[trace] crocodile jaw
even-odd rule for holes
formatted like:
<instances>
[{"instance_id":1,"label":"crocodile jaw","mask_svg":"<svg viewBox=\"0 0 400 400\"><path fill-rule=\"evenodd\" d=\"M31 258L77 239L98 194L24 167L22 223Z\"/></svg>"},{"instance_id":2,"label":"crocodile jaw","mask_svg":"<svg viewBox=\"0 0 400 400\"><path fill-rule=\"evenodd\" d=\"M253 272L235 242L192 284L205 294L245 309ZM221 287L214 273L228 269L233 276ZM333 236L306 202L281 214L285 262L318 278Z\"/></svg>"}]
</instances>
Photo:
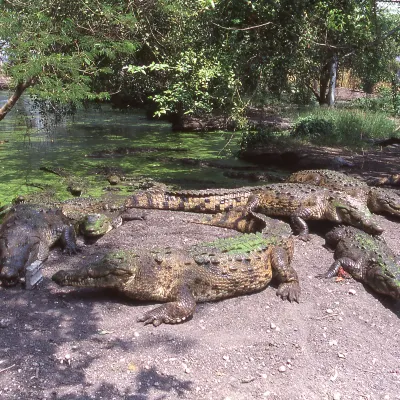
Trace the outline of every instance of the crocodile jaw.
<instances>
[{"instance_id":1,"label":"crocodile jaw","mask_svg":"<svg viewBox=\"0 0 400 400\"><path fill-rule=\"evenodd\" d=\"M79 270L74 270L68 271L60 270L52 276L52 280L61 286L99 287L106 288L121 288L130 280L135 276L137 268L134 264L124 263L118 263L119 259L114 260L106 256L99 261L84 267Z\"/></svg>"}]
</instances>

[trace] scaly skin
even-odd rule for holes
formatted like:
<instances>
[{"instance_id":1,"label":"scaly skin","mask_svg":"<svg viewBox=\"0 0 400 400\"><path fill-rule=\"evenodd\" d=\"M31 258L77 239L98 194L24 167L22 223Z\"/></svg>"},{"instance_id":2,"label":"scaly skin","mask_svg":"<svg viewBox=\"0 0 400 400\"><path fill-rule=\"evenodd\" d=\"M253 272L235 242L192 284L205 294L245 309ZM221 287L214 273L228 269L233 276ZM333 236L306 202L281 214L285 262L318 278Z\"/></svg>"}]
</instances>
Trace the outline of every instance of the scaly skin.
<instances>
[{"instance_id":1,"label":"scaly skin","mask_svg":"<svg viewBox=\"0 0 400 400\"><path fill-rule=\"evenodd\" d=\"M293 229L299 233L299 238L303 240L309 240L308 231L307 220L326 220L338 223L343 223L358 227L372 234L380 234L384 231L377 225L367 207L360 201L350 196L345 193L324 188L318 188L312 185L291 183L282 183L266 185L263 190L250 196L248 203L246 207L249 212L262 214L270 216L286 216L290 218Z\"/></svg>"},{"instance_id":2,"label":"scaly skin","mask_svg":"<svg viewBox=\"0 0 400 400\"><path fill-rule=\"evenodd\" d=\"M244 187L236 189L210 189L194 191L173 191L167 190L163 187L155 187L145 191L140 192L128 198L124 205L128 208L135 208L158 209L194 212L209 213L216 214L214 213L225 212L247 204L248 199L253 192L261 189L263 187Z\"/></svg>"},{"instance_id":3,"label":"scaly skin","mask_svg":"<svg viewBox=\"0 0 400 400\"><path fill-rule=\"evenodd\" d=\"M113 229L121 225L123 220L140 219L139 217L129 217L122 213L125 209L124 204L126 197L118 196L114 195L100 198L84 197L76 198L60 202L50 200L44 203L40 203L41 206L49 207L60 210L65 217L69 219L71 224L75 226L77 232L79 232L86 238L93 238L101 236ZM28 197L21 197L16 201L26 204L30 204L32 200Z\"/></svg>"},{"instance_id":4,"label":"scaly skin","mask_svg":"<svg viewBox=\"0 0 400 400\"><path fill-rule=\"evenodd\" d=\"M281 236L258 233L242 235L232 238L218 240L214 242L195 245L186 250L175 250L169 249L153 252L145 250L141 251L119 251L110 253L98 261L79 270L57 272L52 278L59 285L103 287L116 288L133 299L145 301L158 301L167 303L144 314L138 321L157 326L163 323L179 323L190 317L194 312L196 303L211 301L247 294L264 289L274 276L280 284L276 294L290 301L298 301L300 290L297 274L290 265L293 253L293 237L285 233Z\"/></svg>"},{"instance_id":5,"label":"scaly skin","mask_svg":"<svg viewBox=\"0 0 400 400\"><path fill-rule=\"evenodd\" d=\"M44 261L48 256L50 247L58 241L68 254L77 253L75 234L74 228L69 223L59 210L48 209L31 205L21 205L15 206L9 211L2 224L0 230L0 281L6 286L11 286L17 284L20 276L25 273L25 268L33 262L37 260Z\"/></svg>"},{"instance_id":6,"label":"scaly skin","mask_svg":"<svg viewBox=\"0 0 400 400\"><path fill-rule=\"evenodd\" d=\"M365 182L336 171L326 170L304 170L291 174L287 181L291 183L305 183L325 187L334 190L342 191L364 202L368 207L371 212L382 214L387 214L400 216L400 197L394 190L370 187Z\"/></svg>"},{"instance_id":7,"label":"scaly skin","mask_svg":"<svg viewBox=\"0 0 400 400\"><path fill-rule=\"evenodd\" d=\"M80 232L85 238L97 238L122 225L123 221L140 220L145 220L145 215L139 215L121 214L114 217L109 216L105 214L95 213L97 214L90 214L84 215L78 224Z\"/></svg>"},{"instance_id":8,"label":"scaly skin","mask_svg":"<svg viewBox=\"0 0 400 400\"><path fill-rule=\"evenodd\" d=\"M162 188L148 190L130 197L126 203L126 207L165 209L209 213L227 212L242 207L246 207L246 213L250 215L254 213L272 216L285 216L290 217L293 228L299 232L299 239L308 240L308 227L305 220L326 220L353 225L373 234L381 234L383 230L374 221L369 211L363 202L345 193L305 184L279 183L252 188L224 189L178 192L166 191Z\"/></svg>"},{"instance_id":9,"label":"scaly skin","mask_svg":"<svg viewBox=\"0 0 400 400\"><path fill-rule=\"evenodd\" d=\"M321 276L327 278L337 275L340 267L350 274L356 279L367 285L377 292L391 297L395 299L400 299L400 266L397 261L397 257L381 237L376 238L364 232L353 227L338 226L326 235L326 244L330 247L335 249L334 257L336 261L331 266L327 272Z\"/></svg>"}]
</instances>

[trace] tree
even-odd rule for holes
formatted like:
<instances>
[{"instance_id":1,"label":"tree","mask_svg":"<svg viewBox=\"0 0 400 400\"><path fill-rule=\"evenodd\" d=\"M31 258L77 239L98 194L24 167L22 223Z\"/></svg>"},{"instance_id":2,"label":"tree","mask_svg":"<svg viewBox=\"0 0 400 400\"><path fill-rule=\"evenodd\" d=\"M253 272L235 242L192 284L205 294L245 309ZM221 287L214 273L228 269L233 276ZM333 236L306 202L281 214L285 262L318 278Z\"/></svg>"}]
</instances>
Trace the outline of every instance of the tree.
<instances>
[{"instance_id":1,"label":"tree","mask_svg":"<svg viewBox=\"0 0 400 400\"><path fill-rule=\"evenodd\" d=\"M30 87L30 95L58 104L70 103L75 104L88 100L102 100L108 98L112 90L117 90L122 72L122 65L143 46L143 40L137 30L137 8L134 2L107 1L85 2L68 2L61 0L34 0L27 2L16 0L5 0L0 3L0 49L7 61L3 66L5 74L11 78L11 83L14 93L0 110L0 120L4 118L21 95Z\"/></svg>"}]
</instances>

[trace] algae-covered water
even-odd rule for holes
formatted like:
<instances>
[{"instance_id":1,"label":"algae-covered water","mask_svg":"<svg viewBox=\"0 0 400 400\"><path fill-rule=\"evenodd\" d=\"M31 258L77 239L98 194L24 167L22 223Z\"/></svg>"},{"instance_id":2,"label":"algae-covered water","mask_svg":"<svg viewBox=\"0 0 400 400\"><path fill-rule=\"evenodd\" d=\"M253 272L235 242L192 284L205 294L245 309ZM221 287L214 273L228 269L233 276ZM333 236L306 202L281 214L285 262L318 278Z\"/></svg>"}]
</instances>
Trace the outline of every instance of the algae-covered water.
<instances>
[{"instance_id":1,"label":"algae-covered water","mask_svg":"<svg viewBox=\"0 0 400 400\"><path fill-rule=\"evenodd\" d=\"M181 163L179 159L193 159L211 160L234 165L246 165L234 157L237 147L237 138L230 133L173 133L169 123L146 119L142 112L113 110L108 104L80 112L57 125L50 124L51 129L44 129L48 118L43 119L33 108L28 98L22 98L7 117L0 122L0 205L8 202L17 196L42 190L49 186L56 188L58 199L71 197L64 180L58 176L38 169L43 165L63 168L85 181L85 195L98 195L109 185L105 178L97 173L98 169L105 166L122 169L128 176L142 176L183 188L230 187L239 186L247 183L243 181L226 178L223 174L223 169L202 166L191 163ZM122 147L146 150L113 156L99 157L98 152L107 152ZM0 92L0 106L8 97L8 92ZM127 186L121 185L120 189L123 193Z\"/></svg>"}]
</instances>

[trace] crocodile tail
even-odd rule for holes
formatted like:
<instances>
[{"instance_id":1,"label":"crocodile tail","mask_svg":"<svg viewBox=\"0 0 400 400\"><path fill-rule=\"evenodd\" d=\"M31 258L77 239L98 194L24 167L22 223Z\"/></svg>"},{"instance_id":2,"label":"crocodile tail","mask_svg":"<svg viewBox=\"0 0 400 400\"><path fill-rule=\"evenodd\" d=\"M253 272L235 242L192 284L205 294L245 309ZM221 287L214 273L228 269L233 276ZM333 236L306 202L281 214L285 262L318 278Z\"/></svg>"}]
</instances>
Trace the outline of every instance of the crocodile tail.
<instances>
[{"instance_id":1,"label":"crocodile tail","mask_svg":"<svg viewBox=\"0 0 400 400\"><path fill-rule=\"evenodd\" d=\"M128 199L124 205L128 208L139 208L156 209L175 210L205 213L214 213L225 212L240 206L244 206L249 198L252 191L247 189L241 190L234 190L230 189L214 191L210 190L188 191L166 191L161 188L154 188L135 194Z\"/></svg>"}]
</instances>

